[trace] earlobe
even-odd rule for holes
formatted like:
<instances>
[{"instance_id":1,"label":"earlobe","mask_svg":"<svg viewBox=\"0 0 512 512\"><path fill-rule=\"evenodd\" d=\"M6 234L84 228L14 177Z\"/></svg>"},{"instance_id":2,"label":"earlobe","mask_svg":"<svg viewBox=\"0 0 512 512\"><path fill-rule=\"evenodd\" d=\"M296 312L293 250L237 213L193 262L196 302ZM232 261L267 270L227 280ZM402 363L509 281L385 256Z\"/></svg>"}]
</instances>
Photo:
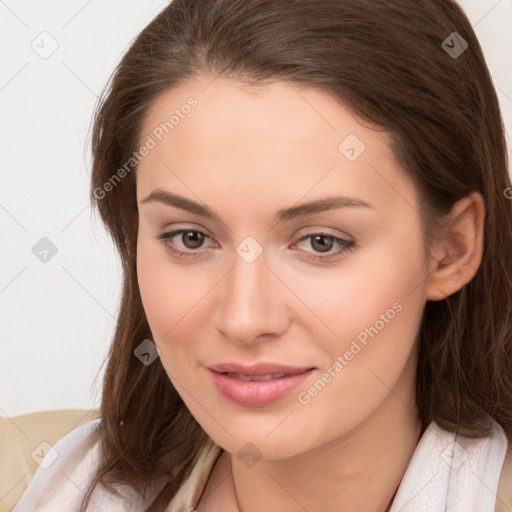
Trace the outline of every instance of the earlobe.
<instances>
[{"instance_id":1,"label":"earlobe","mask_svg":"<svg viewBox=\"0 0 512 512\"><path fill-rule=\"evenodd\" d=\"M434 301L442 300L458 291L474 277L481 263L483 251L485 208L482 194L474 192L455 203L447 219L449 228L439 243L436 254L431 262L433 269L426 279L426 299Z\"/></svg>"}]
</instances>

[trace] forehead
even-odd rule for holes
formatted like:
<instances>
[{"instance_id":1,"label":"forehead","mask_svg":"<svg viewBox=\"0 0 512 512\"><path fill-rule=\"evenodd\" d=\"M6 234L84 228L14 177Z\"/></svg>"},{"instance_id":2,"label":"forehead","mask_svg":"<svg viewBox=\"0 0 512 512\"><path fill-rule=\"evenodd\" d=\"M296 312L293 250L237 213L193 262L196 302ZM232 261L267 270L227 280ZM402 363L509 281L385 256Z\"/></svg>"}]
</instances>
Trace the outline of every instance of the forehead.
<instances>
[{"instance_id":1,"label":"forehead","mask_svg":"<svg viewBox=\"0 0 512 512\"><path fill-rule=\"evenodd\" d=\"M384 190L381 174L400 173L389 146L390 138L386 133L357 118L346 106L322 89L281 82L252 86L234 80L217 77L190 81L168 90L153 104L146 117L140 140L152 139L156 144L139 164L137 171L137 195L139 200L156 188L200 190L203 194L222 189L224 197L231 193L238 197L258 194L264 200L286 192L286 202L308 195L317 195L337 189L366 199L372 196L385 196L391 190ZM394 179L403 180L403 176L387 176Z\"/></svg>"},{"instance_id":2,"label":"forehead","mask_svg":"<svg viewBox=\"0 0 512 512\"><path fill-rule=\"evenodd\" d=\"M168 90L159 97L151 107L143 125L143 132L148 133L169 119L175 111L181 116L178 123L170 130L176 142L180 141L180 134L189 135L188 130L183 129L184 124L199 136L212 129L220 136L229 133L232 140L242 143L247 150L257 141L249 141L247 135L258 135L258 142L273 145L285 144L293 146L310 148L319 144L336 147L339 137L346 133L358 132L362 139L375 138L385 143L389 142L387 135L377 128L361 122L341 101L321 88L282 82L271 82L264 84L251 85L236 80L217 77L213 78L199 78L186 82ZM193 109L184 108L191 97L198 103ZM180 113L183 108L187 113ZM179 124L183 126L177 130Z\"/></svg>"}]
</instances>

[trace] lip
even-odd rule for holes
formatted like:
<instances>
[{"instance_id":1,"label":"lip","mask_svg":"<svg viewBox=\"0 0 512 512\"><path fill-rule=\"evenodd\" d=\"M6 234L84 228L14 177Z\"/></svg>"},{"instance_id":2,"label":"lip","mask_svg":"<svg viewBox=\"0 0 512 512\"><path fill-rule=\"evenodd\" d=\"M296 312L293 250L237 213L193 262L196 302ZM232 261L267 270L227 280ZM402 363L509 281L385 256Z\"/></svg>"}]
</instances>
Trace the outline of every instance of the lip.
<instances>
[{"instance_id":1,"label":"lip","mask_svg":"<svg viewBox=\"0 0 512 512\"><path fill-rule=\"evenodd\" d=\"M316 369L311 367L305 367L299 368L267 363L262 363L252 366L244 366L234 363L228 363L207 368L212 377L215 387L227 398L240 405L251 407L262 407L278 401L304 382ZM224 373L240 373L247 376L255 376L273 373L286 373L282 377L259 381L242 380Z\"/></svg>"}]
</instances>

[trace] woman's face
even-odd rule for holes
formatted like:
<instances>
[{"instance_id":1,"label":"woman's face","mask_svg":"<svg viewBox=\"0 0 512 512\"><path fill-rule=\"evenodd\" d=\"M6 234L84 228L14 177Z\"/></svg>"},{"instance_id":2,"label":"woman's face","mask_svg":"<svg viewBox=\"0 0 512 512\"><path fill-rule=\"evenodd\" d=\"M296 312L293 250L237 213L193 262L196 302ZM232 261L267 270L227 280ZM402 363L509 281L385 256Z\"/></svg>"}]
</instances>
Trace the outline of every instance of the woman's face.
<instances>
[{"instance_id":1,"label":"woman's face","mask_svg":"<svg viewBox=\"0 0 512 512\"><path fill-rule=\"evenodd\" d=\"M147 150L137 170L137 196L139 215L137 258L138 279L145 312L165 370L190 411L212 439L233 454L249 442L266 459L290 457L333 440L374 419L413 406L416 363L415 340L425 302L425 256L415 190L394 159L385 134L363 124L324 91L281 83L255 89L228 79L194 81L172 89L156 102L146 118L141 139ZM272 373L269 380L253 381L221 374L230 368L211 367L234 362L245 366L267 363L291 368L256 368L256 373Z\"/></svg>"}]
</instances>

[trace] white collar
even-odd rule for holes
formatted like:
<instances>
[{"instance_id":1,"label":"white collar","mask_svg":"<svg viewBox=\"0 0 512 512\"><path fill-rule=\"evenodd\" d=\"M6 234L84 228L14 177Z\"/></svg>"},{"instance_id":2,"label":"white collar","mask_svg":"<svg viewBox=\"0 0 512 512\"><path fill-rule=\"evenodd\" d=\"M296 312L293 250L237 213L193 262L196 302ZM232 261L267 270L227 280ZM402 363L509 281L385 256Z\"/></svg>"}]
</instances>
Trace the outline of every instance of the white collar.
<instances>
[{"instance_id":1,"label":"white collar","mask_svg":"<svg viewBox=\"0 0 512 512\"><path fill-rule=\"evenodd\" d=\"M499 480L508 445L507 439L503 429L495 420L491 418L494 428L491 436L483 438L470 438L445 430L433 421L425 431L417 446L395 496L390 512L494 512L496 503Z\"/></svg>"}]
</instances>

